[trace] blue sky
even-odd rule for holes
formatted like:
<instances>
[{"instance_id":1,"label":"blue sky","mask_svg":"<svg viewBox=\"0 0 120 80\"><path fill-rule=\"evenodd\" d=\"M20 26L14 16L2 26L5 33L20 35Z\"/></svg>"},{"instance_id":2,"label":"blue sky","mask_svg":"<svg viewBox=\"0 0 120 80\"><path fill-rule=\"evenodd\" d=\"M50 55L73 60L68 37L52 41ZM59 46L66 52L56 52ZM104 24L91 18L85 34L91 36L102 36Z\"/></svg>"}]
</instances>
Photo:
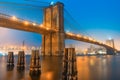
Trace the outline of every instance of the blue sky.
<instances>
[{"instance_id":1,"label":"blue sky","mask_svg":"<svg viewBox=\"0 0 120 80\"><path fill-rule=\"evenodd\" d=\"M49 4L42 4L36 1L45 2L55 2L60 1L64 3L65 8L80 25L76 25L74 26L75 31L77 28L77 32L79 29L80 33L81 33L85 35L92 36L92 37L101 41L104 41L109 38L114 38L115 40L115 44L118 49L120 49L120 45L117 43L120 43L120 4L119 6L120 2L119 0L34 0L30 1L20 0L0 0L0 1L13 2L18 3L31 4L35 6L39 6L42 5L46 6ZM32 33L24 32L13 30L0 28L0 43L4 43L8 44L9 43L15 44L19 44L23 41L21 40L26 40L28 46L29 45L37 46L41 45L41 35ZM0 12L2 12L7 13L11 15L15 15L18 17L33 21L34 22L41 23L43 17L42 16L42 10L34 9L29 9L28 7L25 9L18 10L13 8L7 7L5 9L1 9L0 7ZM82 45L87 45L80 42L74 41L69 41L67 40L66 42L67 44L72 43L78 44L78 43ZM12 5L4 4L0 4L0 5L5 6L12 6ZM68 17L69 21L70 21L72 22L73 21L69 19L69 16L64 16L67 17ZM6 37L2 35L9 35L9 37ZM19 6L18 8L25 8L20 6ZM73 29L70 29L71 32ZM14 5L16 8L17 6Z\"/></svg>"}]
</instances>

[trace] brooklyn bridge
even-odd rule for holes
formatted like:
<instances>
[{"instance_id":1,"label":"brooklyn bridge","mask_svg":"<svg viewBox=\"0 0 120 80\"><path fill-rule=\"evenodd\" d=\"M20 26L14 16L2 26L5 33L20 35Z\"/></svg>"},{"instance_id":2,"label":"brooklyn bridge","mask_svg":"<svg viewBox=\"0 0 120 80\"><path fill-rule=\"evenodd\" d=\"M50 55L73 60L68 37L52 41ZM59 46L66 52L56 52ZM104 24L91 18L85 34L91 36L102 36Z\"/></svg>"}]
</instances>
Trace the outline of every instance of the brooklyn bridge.
<instances>
[{"instance_id":1,"label":"brooklyn bridge","mask_svg":"<svg viewBox=\"0 0 120 80\"><path fill-rule=\"evenodd\" d=\"M114 14L114 15L118 14L118 9L116 13L114 11L115 8L113 6L113 11L111 5L115 4L113 3L110 5L107 0L105 4L104 1L96 1L94 0L87 3L83 0L83 4L82 1L73 1L71 2L75 2L75 4L71 3L68 6L68 0L63 0L63 4L62 2L57 2L58 0L55 2L42 2L39 0L24 0L19 2L18 0L8 1L9 2L2 0L4 1L0 1L0 23L1 31L0 41L0 45L3 47L0 47L0 73L0 80L119 80L120 78L119 73L120 75L119 67L120 69L120 58L118 48L118 44L116 48L114 44L114 40L119 40L116 35L114 35L114 32L109 32L108 30L108 33L111 33L111 37L113 34L114 38L110 40L106 40L105 44L103 39L107 36L102 35L104 31L98 31L102 34L98 35L95 26L99 29L104 28L105 24L98 20L96 23L94 20L92 24L97 24L96 26L88 24L87 21L86 20L89 19L88 22L92 23L89 21L95 17L95 20L100 18L100 14L103 18L103 19L107 18L109 19L104 21L113 26L112 28L111 27L107 25L105 29L109 27L111 28L109 30L113 29L117 31L119 28L114 27L115 26L120 24L119 23L118 16L116 16L117 18L110 18L114 20L112 21L118 22L118 24L114 23L115 25L110 24L110 21L109 21L110 17L115 17L115 16L111 16ZM76 47L72 46L72 44L68 46L67 41L69 44L69 40L80 42L83 42L88 44L92 44L95 46L89 46L91 47L86 49L89 51L84 51L79 54L77 51ZM89 7L97 9L100 10L96 7L99 7L103 12L105 16L101 15L101 13L97 14L97 18L94 16L88 15L88 17L85 13ZM22 48L19 44L19 47L12 48L8 48L11 45L7 45L8 47L4 47L5 43L1 43L7 41L13 43L21 40L21 38L23 42L22 44ZM35 38L34 39L31 43L37 43L37 47L38 46L42 45L38 49L36 48L33 49L28 47L25 42L26 41L30 42L30 37L25 36L32 36L33 33L35 33L31 39ZM7 29L18 31L22 31L21 36L17 34L15 34L16 32L11 35L15 35L15 40L10 34L6 36L2 33L3 31L6 35L7 33L2 29ZM70 6L75 8L78 13L77 16L72 17L70 14L75 15L76 12L71 12L69 8L70 8ZM109 6L111 13L114 12L113 14L108 16L109 12L109 11L105 13L103 9L104 9L108 3L109 4L106 8L105 11L107 11L108 7ZM87 17L85 21L81 22L84 18L79 17L76 22L76 17L80 16L81 14L83 17ZM82 12L81 9L84 10L82 14L78 11L81 4L85 5L79 10ZM101 4L99 2L103 2L101 3L105 6L101 9L100 5L98 6L96 4ZM96 33L100 40L95 39L95 36ZM88 14L92 13L92 15L96 14L90 10ZM42 37L39 40L35 41L38 37ZM23 34L27 32L29 33L29 35ZM95 48L96 44L100 48ZM27 46L26 49L21 49L26 46ZM42 44L39 45L37 41L38 41ZM84 48L85 44L80 47ZM91 28L95 29L93 31L88 31L92 30ZM83 26L84 26L84 29L88 29L87 30L83 30ZM98 28L102 25L100 24L104 25L100 28ZM76 27L80 29L75 30ZM26 37L24 40L22 37ZM41 5L43 4L48 4L46 5ZM4 38L9 40L4 40ZM82 54L85 52L87 54ZM78 5L77 2L78 2L80 3ZM104 32L107 33L107 30ZM90 4L94 4L96 5L92 5ZM85 25L81 25L83 23ZM5 37L10 37L10 40L9 38ZM86 7L86 9L83 8ZM34 35L37 34L37 36ZM87 35L90 34L92 35Z\"/></svg>"},{"instance_id":2,"label":"brooklyn bridge","mask_svg":"<svg viewBox=\"0 0 120 80\"><path fill-rule=\"evenodd\" d=\"M43 9L43 20L42 24L38 24L30 21L19 18L18 18L15 16L8 15L6 14L0 13L0 27L8 28L13 29L20 30L24 31L37 33L42 35L42 55L55 55L60 56L58 55L63 55L64 50L65 46L65 40L68 39L80 41L88 43L90 43L101 46L105 47L107 51L107 54L115 54L116 51L118 51L114 48L106 44L96 40L92 38L81 34L77 34L70 32L66 32L64 28L64 4L60 2L57 2L56 4L48 6Z\"/></svg>"}]
</instances>

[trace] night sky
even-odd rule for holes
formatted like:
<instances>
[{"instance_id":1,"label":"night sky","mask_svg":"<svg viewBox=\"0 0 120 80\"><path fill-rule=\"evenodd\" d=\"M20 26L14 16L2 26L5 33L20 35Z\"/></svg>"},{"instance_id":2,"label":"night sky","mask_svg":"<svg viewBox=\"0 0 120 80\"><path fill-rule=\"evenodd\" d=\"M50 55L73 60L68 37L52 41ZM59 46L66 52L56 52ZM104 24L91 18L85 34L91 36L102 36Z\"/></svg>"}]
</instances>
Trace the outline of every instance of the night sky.
<instances>
[{"instance_id":1,"label":"night sky","mask_svg":"<svg viewBox=\"0 0 120 80\"><path fill-rule=\"evenodd\" d=\"M118 0L33 0L29 1L21 0L0 0L0 1L7 2L13 2L21 4L30 4L36 6L46 6L50 5L48 3L60 1L64 3L65 8L79 25L75 25L73 28L75 27L76 33L79 29L80 33L81 33L88 36L91 36L97 40L105 42L106 39L113 38L115 41L115 47L118 49L120 49L120 10L120 1ZM27 46L40 46L41 44L41 35L39 34L32 33L20 31L3 28L0 28L0 45L7 44L21 45L23 40L25 40ZM42 9L39 8L39 9L32 7L23 6L11 4L0 4L0 13L3 13L11 15L15 15L15 16L20 18L29 20L41 24L43 18ZM73 43L83 47L84 46L88 45L89 44L79 42L77 41L66 40L66 44L70 44ZM71 22L73 21L69 19L69 16L64 16L67 17ZM73 29L68 28L69 31L72 31ZM41 2L49 2L47 3L39 3ZM67 31L67 28L66 29Z\"/></svg>"}]
</instances>

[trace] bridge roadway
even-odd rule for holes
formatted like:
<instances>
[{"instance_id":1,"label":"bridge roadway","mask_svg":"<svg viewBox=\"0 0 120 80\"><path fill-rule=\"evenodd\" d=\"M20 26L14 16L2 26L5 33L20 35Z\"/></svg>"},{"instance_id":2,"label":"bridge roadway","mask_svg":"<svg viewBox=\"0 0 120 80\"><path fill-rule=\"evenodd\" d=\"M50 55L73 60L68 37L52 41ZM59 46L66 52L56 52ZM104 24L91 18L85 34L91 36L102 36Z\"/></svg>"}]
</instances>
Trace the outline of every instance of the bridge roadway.
<instances>
[{"instance_id":1,"label":"bridge roadway","mask_svg":"<svg viewBox=\"0 0 120 80\"><path fill-rule=\"evenodd\" d=\"M32 22L17 18L15 16L11 16L3 14L0 14L0 27L3 27L13 29L25 31L29 32L33 32L42 34L46 34L50 32L55 32L55 30L50 30L52 29L47 28L40 24L40 25L37 24Z\"/></svg>"},{"instance_id":2,"label":"bridge roadway","mask_svg":"<svg viewBox=\"0 0 120 80\"><path fill-rule=\"evenodd\" d=\"M70 39L80 41L89 43L97 45L102 46L106 48L113 49L113 48L105 44L95 40L89 37L84 36L80 35L78 35L70 33L66 33L65 35L66 39Z\"/></svg>"},{"instance_id":3,"label":"bridge roadway","mask_svg":"<svg viewBox=\"0 0 120 80\"><path fill-rule=\"evenodd\" d=\"M0 27L3 27L13 29L25 31L29 32L33 32L41 34L45 35L43 34L47 34L51 32L55 32L58 30L53 30L46 27L42 25L34 24L36 23L31 22L21 19L19 19L13 16L9 16L4 14L0 14ZM94 44L102 46L108 49L113 50L115 51L116 50L111 47L105 44L92 39L89 37L78 35L71 33L65 33L65 39L69 39L81 41Z\"/></svg>"}]
</instances>

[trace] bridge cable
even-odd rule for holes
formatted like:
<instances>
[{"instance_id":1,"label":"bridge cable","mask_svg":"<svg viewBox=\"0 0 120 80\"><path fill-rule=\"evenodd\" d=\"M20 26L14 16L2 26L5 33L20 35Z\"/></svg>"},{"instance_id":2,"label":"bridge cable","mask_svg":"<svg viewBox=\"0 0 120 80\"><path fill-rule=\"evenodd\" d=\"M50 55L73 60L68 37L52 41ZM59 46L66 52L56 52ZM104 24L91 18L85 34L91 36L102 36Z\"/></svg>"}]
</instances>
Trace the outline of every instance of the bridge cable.
<instances>
[{"instance_id":1,"label":"bridge cable","mask_svg":"<svg viewBox=\"0 0 120 80\"><path fill-rule=\"evenodd\" d=\"M38 6L30 4L17 3L13 2L1 2L0 0L0 4L10 4L20 6L24 6L37 8L44 8L48 6Z\"/></svg>"},{"instance_id":2,"label":"bridge cable","mask_svg":"<svg viewBox=\"0 0 120 80\"><path fill-rule=\"evenodd\" d=\"M68 16L79 26L81 25L71 16L71 14L66 10L68 9L64 9ZM91 35L86 32L85 32L87 35L91 37ZM75 25L74 28L76 27L77 28ZM78 28L77 30L79 30Z\"/></svg>"}]
</instances>

